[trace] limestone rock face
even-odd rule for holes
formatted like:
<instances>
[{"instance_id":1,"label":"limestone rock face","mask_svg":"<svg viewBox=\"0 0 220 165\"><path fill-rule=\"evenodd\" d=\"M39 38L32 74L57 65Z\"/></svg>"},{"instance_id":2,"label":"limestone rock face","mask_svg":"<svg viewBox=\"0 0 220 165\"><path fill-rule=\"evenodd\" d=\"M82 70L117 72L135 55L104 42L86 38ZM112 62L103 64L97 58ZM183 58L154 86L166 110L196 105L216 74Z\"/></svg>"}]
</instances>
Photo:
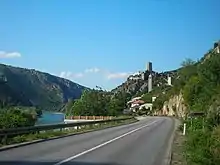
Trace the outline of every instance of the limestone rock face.
<instances>
[{"instance_id":1,"label":"limestone rock face","mask_svg":"<svg viewBox=\"0 0 220 165\"><path fill-rule=\"evenodd\" d=\"M180 95L175 95L171 97L168 101L164 102L164 103L163 107L161 111L162 115L173 116L181 117L181 118L186 116L187 108L185 104L184 105L184 101L182 93L178 94Z\"/></svg>"}]
</instances>

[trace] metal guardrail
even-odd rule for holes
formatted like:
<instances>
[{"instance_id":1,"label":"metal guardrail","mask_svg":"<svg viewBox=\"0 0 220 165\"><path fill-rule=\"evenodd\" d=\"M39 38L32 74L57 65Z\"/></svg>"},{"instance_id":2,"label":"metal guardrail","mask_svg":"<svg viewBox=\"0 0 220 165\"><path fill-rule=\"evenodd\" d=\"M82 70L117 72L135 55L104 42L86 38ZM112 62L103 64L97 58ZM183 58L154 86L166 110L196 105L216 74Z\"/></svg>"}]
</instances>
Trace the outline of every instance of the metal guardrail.
<instances>
[{"instance_id":1,"label":"metal guardrail","mask_svg":"<svg viewBox=\"0 0 220 165\"><path fill-rule=\"evenodd\" d=\"M66 116L66 119L77 120L83 119L88 120L110 120L114 117L112 116Z\"/></svg>"},{"instance_id":2,"label":"metal guardrail","mask_svg":"<svg viewBox=\"0 0 220 165\"><path fill-rule=\"evenodd\" d=\"M112 122L128 120L134 118L132 117L129 117L125 118L121 118L109 120L92 121L80 122L73 123L61 124L43 125L38 126L26 127L15 128L5 129L0 129L0 136L6 137L10 135L19 135L31 133L43 131L59 129L68 128L79 126L83 126L95 124L104 123L108 123Z\"/></svg>"}]
</instances>

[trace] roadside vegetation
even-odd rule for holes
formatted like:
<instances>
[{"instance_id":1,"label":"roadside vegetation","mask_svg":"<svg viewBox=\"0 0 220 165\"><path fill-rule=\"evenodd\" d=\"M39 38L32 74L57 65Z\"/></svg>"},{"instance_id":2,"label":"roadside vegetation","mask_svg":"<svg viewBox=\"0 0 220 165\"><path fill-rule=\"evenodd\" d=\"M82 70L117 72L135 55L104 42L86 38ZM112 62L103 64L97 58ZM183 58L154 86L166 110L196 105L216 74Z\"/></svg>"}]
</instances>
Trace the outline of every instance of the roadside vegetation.
<instances>
[{"instance_id":1,"label":"roadside vegetation","mask_svg":"<svg viewBox=\"0 0 220 165\"><path fill-rule=\"evenodd\" d=\"M181 140L181 145L183 149L184 153L184 158L189 165L220 165L220 96L220 54L210 53L209 58L204 58L198 62L184 62L182 67L179 71L180 78L176 81L173 89L169 91L170 95L177 91L183 93L185 103L188 107L188 114L195 112L203 113L204 115L189 118L188 116L182 123L186 123L187 126L185 140ZM183 136L179 134L179 138L183 138ZM182 132L182 125L180 128Z\"/></svg>"},{"instance_id":2,"label":"roadside vegetation","mask_svg":"<svg viewBox=\"0 0 220 165\"><path fill-rule=\"evenodd\" d=\"M186 146L185 150L186 152L185 156L188 164L205 165L220 165L220 96L220 54L211 53L209 58L197 64L190 65L188 66L194 69L189 71L188 78L186 71L185 74L188 80L184 85L183 89L183 93L184 99L188 106L189 112L204 112L204 116L193 118L191 119L187 118L185 122L187 123Z\"/></svg>"},{"instance_id":3,"label":"roadside vegetation","mask_svg":"<svg viewBox=\"0 0 220 165\"><path fill-rule=\"evenodd\" d=\"M21 127L34 126L38 116L39 116L43 113L41 111L34 109L36 108L18 107L6 107L0 109L0 129L15 128Z\"/></svg>"}]
</instances>

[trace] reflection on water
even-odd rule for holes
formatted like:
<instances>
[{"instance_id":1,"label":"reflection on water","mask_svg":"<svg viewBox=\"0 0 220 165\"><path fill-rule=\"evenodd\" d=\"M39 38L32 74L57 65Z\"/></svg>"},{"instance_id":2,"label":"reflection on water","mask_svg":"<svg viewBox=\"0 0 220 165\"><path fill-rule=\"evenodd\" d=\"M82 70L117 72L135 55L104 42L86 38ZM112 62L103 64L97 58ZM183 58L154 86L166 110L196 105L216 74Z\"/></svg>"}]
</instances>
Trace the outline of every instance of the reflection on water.
<instances>
[{"instance_id":1,"label":"reflection on water","mask_svg":"<svg viewBox=\"0 0 220 165\"><path fill-rule=\"evenodd\" d=\"M64 123L65 114L61 113L54 112L50 112L44 111L41 117L37 119L39 120L36 122L36 125L53 124L62 123Z\"/></svg>"}]
</instances>

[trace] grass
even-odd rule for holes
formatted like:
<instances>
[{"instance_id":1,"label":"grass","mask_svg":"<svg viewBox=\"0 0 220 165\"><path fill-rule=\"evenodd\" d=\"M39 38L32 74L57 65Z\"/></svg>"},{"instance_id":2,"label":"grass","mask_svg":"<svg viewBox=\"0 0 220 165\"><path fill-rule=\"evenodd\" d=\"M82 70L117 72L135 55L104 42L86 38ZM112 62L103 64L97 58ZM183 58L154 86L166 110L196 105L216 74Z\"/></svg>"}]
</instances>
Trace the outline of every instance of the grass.
<instances>
[{"instance_id":1,"label":"grass","mask_svg":"<svg viewBox=\"0 0 220 165\"><path fill-rule=\"evenodd\" d=\"M182 135L182 129L180 126L180 130L179 128L175 133L175 135L172 147L172 154L171 165L185 165L187 164L184 156L184 148L185 140L186 140L185 136Z\"/></svg>"},{"instance_id":2,"label":"grass","mask_svg":"<svg viewBox=\"0 0 220 165\"><path fill-rule=\"evenodd\" d=\"M68 135L76 133L83 133L85 132L98 130L111 127L118 126L135 122L137 121L135 118L127 120L114 122L97 124L84 126L85 127L81 127L81 129L77 129L77 130L73 128L65 129L61 130L57 130L43 131L39 133L28 134L16 136L11 138L7 138L7 142L6 144L0 143L0 147L4 146L4 145L19 144L17 143L30 142L36 140L43 139L47 139L56 137L60 137L66 135Z\"/></svg>"},{"instance_id":3,"label":"grass","mask_svg":"<svg viewBox=\"0 0 220 165\"><path fill-rule=\"evenodd\" d=\"M219 165L220 163L220 125L212 130L202 129L190 130L188 133L185 148L185 156L188 164L197 165Z\"/></svg>"}]
</instances>

